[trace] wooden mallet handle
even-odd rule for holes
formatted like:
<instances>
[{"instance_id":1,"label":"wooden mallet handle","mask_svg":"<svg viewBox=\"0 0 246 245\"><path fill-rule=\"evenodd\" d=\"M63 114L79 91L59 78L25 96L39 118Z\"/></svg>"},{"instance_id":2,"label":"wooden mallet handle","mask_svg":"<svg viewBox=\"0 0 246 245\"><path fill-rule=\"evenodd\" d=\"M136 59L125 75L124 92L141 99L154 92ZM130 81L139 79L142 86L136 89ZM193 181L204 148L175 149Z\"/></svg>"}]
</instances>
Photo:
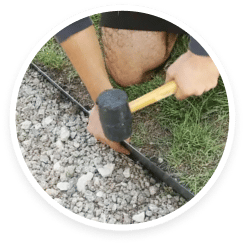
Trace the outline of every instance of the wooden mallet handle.
<instances>
[{"instance_id":1,"label":"wooden mallet handle","mask_svg":"<svg viewBox=\"0 0 246 245\"><path fill-rule=\"evenodd\" d=\"M177 86L175 82L174 81L170 81L158 88L142 96L135 100L130 102L129 105L131 113L132 113L141 109L156 102L169 96L175 93L177 89Z\"/></svg>"}]
</instances>

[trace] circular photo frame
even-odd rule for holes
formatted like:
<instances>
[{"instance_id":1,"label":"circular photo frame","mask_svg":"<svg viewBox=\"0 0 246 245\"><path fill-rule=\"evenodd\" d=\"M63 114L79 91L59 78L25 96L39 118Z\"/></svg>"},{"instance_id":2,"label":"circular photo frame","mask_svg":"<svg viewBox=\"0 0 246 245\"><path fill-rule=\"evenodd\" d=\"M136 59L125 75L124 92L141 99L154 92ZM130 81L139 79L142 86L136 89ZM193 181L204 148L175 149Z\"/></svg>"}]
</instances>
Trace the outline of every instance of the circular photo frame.
<instances>
[{"instance_id":1,"label":"circular photo frame","mask_svg":"<svg viewBox=\"0 0 246 245\"><path fill-rule=\"evenodd\" d=\"M190 23L164 10L153 7L134 5L108 4L108 5L92 7L88 9L74 13L57 22L43 32L38 39L33 42L28 48L23 56L20 60L9 84L4 107L4 133L6 149L8 155L15 174L24 192L31 198L38 209L72 232L82 234L83 236L90 237L107 241L137 241L156 237L167 234L180 228L191 221L210 205L222 189L230 177L239 149L241 137L241 109L238 91L232 75L230 69L218 50L211 41ZM112 12L110 11L128 11L139 12L152 15L166 20L182 29L200 44L213 60L217 67L224 84L228 100L229 114L229 126L228 134L223 154L219 163L212 176L203 188L192 198L175 210L166 214L162 217L144 222L135 222L128 224L117 224L90 219L75 213L70 210L53 198L51 194L47 192L47 188L42 187L35 178L31 172L25 159L23 152L23 148L20 144L18 137L18 129L16 121L16 113L18 105L18 96L29 67L36 55L45 44L60 31L78 20L100 13Z\"/></svg>"}]
</instances>

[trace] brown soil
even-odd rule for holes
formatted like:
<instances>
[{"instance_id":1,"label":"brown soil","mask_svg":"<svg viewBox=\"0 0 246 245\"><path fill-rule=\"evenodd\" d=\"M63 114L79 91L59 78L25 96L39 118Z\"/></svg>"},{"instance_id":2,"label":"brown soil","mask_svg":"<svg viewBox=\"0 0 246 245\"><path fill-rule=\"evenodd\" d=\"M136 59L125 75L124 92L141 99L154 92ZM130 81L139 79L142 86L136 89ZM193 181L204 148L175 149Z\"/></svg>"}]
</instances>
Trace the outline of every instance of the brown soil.
<instances>
[{"instance_id":1,"label":"brown soil","mask_svg":"<svg viewBox=\"0 0 246 245\"><path fill-rule=\"evenodd\" d=\"M74 78L73 81L69 81L69 80L67 75L69 71L69 67L64 69L65 70L59 71L55 69L48 68L36 62L37 65L53 80L80 103L84 106L86 105L90 107L94 106L93 105L93 102L85 86L81 81L79 77ZM58 92L60 99L64 99L65 97L59 92Z\"/></svg>"}]
</instances>

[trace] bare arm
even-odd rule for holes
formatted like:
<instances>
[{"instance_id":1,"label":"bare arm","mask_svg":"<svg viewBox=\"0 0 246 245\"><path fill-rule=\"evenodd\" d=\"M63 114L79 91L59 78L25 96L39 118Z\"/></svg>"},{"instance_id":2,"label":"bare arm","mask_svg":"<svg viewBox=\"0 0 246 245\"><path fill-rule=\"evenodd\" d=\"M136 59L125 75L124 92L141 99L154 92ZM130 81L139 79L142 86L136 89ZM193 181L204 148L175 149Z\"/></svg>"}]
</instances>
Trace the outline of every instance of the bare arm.
<instances>
[{"instance_id":1,"label":"bare arm","mask_svg":"<svg viewBox=\"0 0 246 245\"><path fill-rule=\"evenodd\" d=\"M91 26L81 31L76 33L63 42L61 44L66 53L74 67L78 73L81 79L84 83L93 101L95 102L99 94L105 90L113 88L108 78L100 47L96 34L94 26ZM96 138L103 143L108 144L112 148L117 151L126 154L130 152L118 143L108 140L105 136L100 122L98 109L95 105L91 112L89 119L89 123L87 128L90 133Z\"/></svg>"},{"instance_id":2,"label":"bare arm","mask_svg":"<svg viewBox=\"0 0 246 245\"><path fill-rule=\"evenodd\" d=\"M98 40L96 34L94 26L91 26L75 34L70 37L65 41L61 43L61 45L65 51L74 67L87 88L90 94L93 101L95 102L97 98L100 93L107 89L111 89L112 86L108 78Z\"/></svg>"}]
</instances>

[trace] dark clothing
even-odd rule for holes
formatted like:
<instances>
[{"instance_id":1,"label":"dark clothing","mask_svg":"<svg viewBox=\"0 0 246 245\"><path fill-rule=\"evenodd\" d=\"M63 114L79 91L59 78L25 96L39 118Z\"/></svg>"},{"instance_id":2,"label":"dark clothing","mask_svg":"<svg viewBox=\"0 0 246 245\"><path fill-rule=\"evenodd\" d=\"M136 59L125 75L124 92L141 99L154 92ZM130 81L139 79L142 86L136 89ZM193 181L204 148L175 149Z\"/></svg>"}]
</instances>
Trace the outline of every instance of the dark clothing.
<instances>
[{"instance_id":1,"label":"dark clothing","mask_svg":"<svg viewBox=\"0 0 246 245\"><path fill-rule=\"evenodd\" d=\"M101 13L101 17L100 26L108 27L112 28L133 30L156 31L163 31L171 33L182 34L187 34L185 31L172 23L168 21L155 16L143 13L138 12L124 11L114 11L112 12ZM88 17L73 23L56 34L56 38L60 43L64 41L69 37L77 32L83 30L92 25L92 20ZM190 51L197 55L208 56L207 52L203 48L194 38L190 37L190 41L189 46Z\"/></svg>"},{"instance_id":2,"label":"dark clothing","mask_svg":"<svg viewBox=\"0 0 246 245\"><path fill-rule=\"evenodd\" d=\"M168 21L158 17L144 13L127 11L115 11L111 12L101 13L101 18L100 25L106 27L121 29L135 30L154 31L163 31L171 33L182 34L187 34L185 31L174 24ZM197 55L208 56L207 52L203 48L194 38L190 37L190 41L189 46L190 51Z\"/></svg>"},{"instance_id":3,"label":"dark clothing","mask_svg":"<svg viewBox=\"0 0 246 245\"><path fill-rule=\"evenodd\" d=\"M60 43L64 41L74 34L78 32L87 28L93 24L91 19L89 18L91 17L86 17L71 24L63 29L55 35L56 40Z\"/></svg>"},{"instance_id":4,"label":"dark clothing","mask_svg":"<svg viewBox=\"0 0 246 245\"><path fill-rule=\"evenodd\" d=\"M138 12L122 11L113 11L115 12L110 12L102 13L101 15L100 26L115 28L120 29L136 30L153 31L164 31L168 32L173 33L185 34L186 32L177 26L168 21L155 16L143 13Z\"/></svg>"},{"instance_id":5,"label":"dark clothing","mask_svg":"<svg viewBox=\"0 0 246 245\"><path fill-rule=\"evenodd\" d=\"M205 49L191 36L190 35L189 49L191 52L197 55L204 56L209 56Z\"/></svg>"}]
</instances>

